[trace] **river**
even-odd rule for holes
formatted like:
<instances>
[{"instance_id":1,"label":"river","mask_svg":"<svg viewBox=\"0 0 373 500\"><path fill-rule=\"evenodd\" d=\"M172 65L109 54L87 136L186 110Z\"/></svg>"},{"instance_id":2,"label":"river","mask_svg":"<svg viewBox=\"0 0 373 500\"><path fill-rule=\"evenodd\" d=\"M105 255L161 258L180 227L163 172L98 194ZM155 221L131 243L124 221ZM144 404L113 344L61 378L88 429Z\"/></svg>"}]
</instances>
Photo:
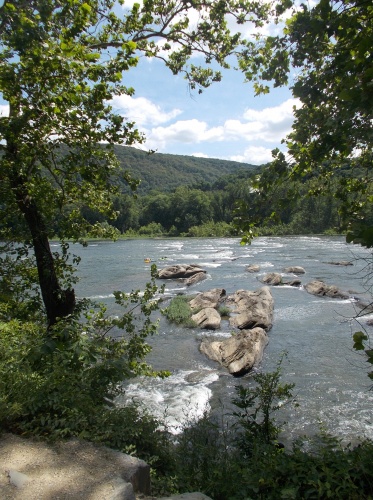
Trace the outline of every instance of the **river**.
<instances>
[{"instance_id":1,"label":"river","mask_svg":"<svg viewBox=\"0 0 373 500\"><path fill-rule=\"evenodd\" d=\"M82 257L78 273L81 279L76 288L77 295L105 302L112 313L116 311L112 292L117 289L126 292L143 287L150 277L150 265L143 260L149 257L159 268L176 263L195 263L207 270L208 278L188 289L175 282L166 282L166 296L171 297L180 292L193 293L217 287L224 288L228 294L240 289L255 290L261 286L260 277L268 272L283 272L283 268L292 265L304 266L306 274L300 277L304 284L314 279L320 279L350 293L351 299L343 300L312 296L303 289L285 286L271 288L275 304L274 324L269 333L269 340L260 369L266 371L274 369L282 353L288 353L282 365L283 381L294 383L299 408L295 409L287 408L285 414L288 423L284 430L289 438L317 432L320 425L347 440L364 437L373 438L373 396L367 376L367 364L352 348L352 333L363 326L369 332L367 322L373 315L364 317L359 324L351 319L358 310L355 297L369 299L364 281L369 251L361 247L346 244L343 237L303 237L264 237L255 239L251 246L241 246L238 238L204 239L149 239L94 242L86 248L74 245L71 251ZM126 397L133 397L147 406L156 416L165 417L171 430L177 433L181 426L192 415L198 418L205 410L213 410L222 405L229 406L236 383L250 384L250 375L238 380L228 375L226 371L200 353L198 347L201 339L206 336L221 338L231 335L228 323L223 323L220 332L210 332L181 328L168 323L162 316L158 335L148 340L154 349L148 359L154 368L170 370L172 375L165 380L145 379L131 381L126 388ZM248 264L259 264L262 270L257 274L250 274L245 269ZM341 260L351 261L354 265L345 267L329 264Z\"/></svg>"}]
</instances>

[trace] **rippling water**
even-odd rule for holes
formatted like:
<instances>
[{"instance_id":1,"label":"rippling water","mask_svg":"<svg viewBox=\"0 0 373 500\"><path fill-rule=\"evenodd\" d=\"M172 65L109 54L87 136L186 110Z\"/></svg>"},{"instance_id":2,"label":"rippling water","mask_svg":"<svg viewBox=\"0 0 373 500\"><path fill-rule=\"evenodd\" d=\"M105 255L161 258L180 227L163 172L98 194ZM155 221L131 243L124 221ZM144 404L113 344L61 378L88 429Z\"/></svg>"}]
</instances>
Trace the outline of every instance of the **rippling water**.
<instances>
[{"instance_id":1,"label":"rippling water","mask_svg":"<svg viewBox=\"0 0 373 500\"><path fill-rule=\"evenodd\" d=\"M320 422L333 432L348 439L365 436L373 438L373 394L368 392L369 380L366 375L366 364L352 348L351 333L360 327L350 319L356 312L356 302L353 297L364 297L366 293L362 280L366 263L363 259L370 254L366 249L345 244L343 237L269 237L256 239L251 246L241 247L238 239L179 239L131 240L115 242L99 242L84 249L74 245L73 252L83 257L79 271L81 281L76 288L77 294L105 301L114 313L113 290L129 291L140 288L148 281L150 264L144 263L144 258L151 258L160 268L176 263L196 263L207 270L208 279L188 289L189 293L220 287L225 288L228 294L240 289L255 290L261 286L258 278L270 271L283 272L283 268L292 265L299 265L305 268L306 274L300 277L303 284L317 278L351 293L351 299L343 300L314 297L301 288L283 287L272 287L275 304L274 326L269 333L269 341L260 369L272 370L284 350L289 354L283 364L284 380L295 383L295 390L300 407L296 410L287 410L288 427L285 432L292 437L317 431ZM154 350L148 359L156 369L169 369L173 374L166 380L149 379L133 381L127 388L127 396L138 398L160 417L166 413L169 425L177 432L180 424L192 413L198 416L207 408L215 409L222 402L228 406L237 383L250 384L250 376L237 380L228 375L226 371L200 353L198 349L200 339L206 336L227 337L230 333L228 323L223 323L220 332L208 332L179 328L161 318L159 335L150 340ZM166 282L166 296L172 296L187 289L175 282ZM248 264L259 264L262 270L257 274L251 274L244 270ZM329 261L351 260L354 265L346 267L331 265ZM365 326L368 317L361 321Z\"/></svg>"}]
</instances>

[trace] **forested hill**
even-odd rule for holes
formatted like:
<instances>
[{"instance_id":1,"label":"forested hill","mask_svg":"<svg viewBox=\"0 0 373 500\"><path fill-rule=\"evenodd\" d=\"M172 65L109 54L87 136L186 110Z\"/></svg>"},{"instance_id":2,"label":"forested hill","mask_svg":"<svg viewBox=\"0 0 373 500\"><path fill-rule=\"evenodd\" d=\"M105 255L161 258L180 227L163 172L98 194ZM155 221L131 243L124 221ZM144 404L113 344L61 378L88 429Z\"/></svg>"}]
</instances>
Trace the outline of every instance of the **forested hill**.
<instances>
[{"instance_id":1,"label":"forested hill","mask_svg":"<svg viewBox=\"0 0 373 500\"><path fill-rule=\"evenodd\" d=\"M115 152L124 170L128 170L134 178L141 179L140 185L138 189L138 193L145 194L152 190L156 190L164 192L170 192L179 186L193 186L202 185L205 183L213 183L223 176L230 174L236 174L241 171L250 171L254 172L259 171L260 167L245 163L224 160L167 154L155 153L151 154L131 147L119 146L115 146Z\"/></svg>"}]
</instances>

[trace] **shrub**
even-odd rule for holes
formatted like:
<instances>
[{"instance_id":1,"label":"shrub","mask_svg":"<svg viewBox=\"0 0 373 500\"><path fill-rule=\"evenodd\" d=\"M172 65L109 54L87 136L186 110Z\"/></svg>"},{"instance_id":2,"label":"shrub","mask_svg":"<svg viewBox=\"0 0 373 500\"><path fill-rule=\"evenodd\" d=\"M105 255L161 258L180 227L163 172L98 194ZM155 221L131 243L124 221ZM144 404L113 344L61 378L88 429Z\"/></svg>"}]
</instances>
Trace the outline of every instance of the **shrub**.
<instances>
[{"instance_id":1,"label":"shrub","mask_svg":"<svg viewBox=\"0 0 373 500\"><path fill-rule=\"evenodd\" d=\"M276 370L266 374L256 374L253 378L254 385L248 388L238 387L238 395L233 401L236 409L233 414L224 415L222 409L220 423L206 413L201 420L192 422L178 438L174 450L175 460L172 472L173 484L181 491L200 491L216 500L239 500L254 499L267 500L290 499L347 499L351 500L370 499L373 488L373 470L371 466L373 455L373 442L365 441L354 447L342 445L340 440L323 432L312 438L303 438L295 442L292 449L287 450L276 442L280 426L275 418L283 403L292 401L292 384L282 384L280 378L281 359Z\"/></svg>"},{"instance_id":2,"label":"shrub","mask_svg":"<svg viewBox=\"0 0 373 500\"><path fill-rule=\"evenodd\" d=\"M291 391L294 387L294 384L282 384L280 380L281 378L281 364L284 356L282 356L275 371L267 373L257 373L252 377L255 387L244 387L241 385L235 386L237 397L233 399L233 403L237 409L233 414L237 419L236 425L240 428L239 444L245 453L249 453L253 441L257 438L267 444L273 443L277 440L281 427L275 420L272 415L276 414L280 408L286 404L295 402Z\"/></svg>"},{"instance_id":3,"label":"shrub","mask_svg":"<svg viewBox=\"0 0 373 500\"><path fill-rule=\"evenodd\" d=\"M222 305L220 307L219 305L218 311L221 317L229 317L231 312L231 311L227 306L223 305Z\"/></svg>"},{"instance_id":4,"label":"shrub","mask_svg":"<svg viewBox=\"0 0 373 500\"><path fill-rule=\"evenodd\" d=\"M46 331L43 323L33 322L24 323L14 320L7 323L0 323L1 344L0 349L0 383L1 395L0 424L5 430L52 437L63 437L76 436L94 439L98 432L98 422L112 414L111 408L115 399L121 392L122 383L125 379L139 375L153 375L166 376L168 372L154 372L144 359L151 349L146 342L146 337L156 332L158 324L151 321L151 314L158 307L153 298L158 291L154 277L157 270L152 266L152 279L143 293L136 291L130 294L115 292L116 302L124 307L121 317L111 318L106 316L105 308L87 309L88 303L79 311L75 317L69 317L56 323L53 327ZM108 334L113 331L117 334L115 338ZM120 336L121 329L125 333Z\"/></svg>"},{"instance_id":5,"label":"shrub","mask_svg":"<svg viewBox=\"0 0 373 500\"><path fill-rule=\"evenodd\" d=\"M172 299L168 307L163 310L164 314L168 320L182 326L192 328L196 326L195 322L191 320L192 311L189 305L189 301L191 300L191 297L185 296L177 296Z\"/></svg>"},{"instance_id":6,"label":"shrub","mask_svg":"<svg viewBox=\"0 0 373 500\"><path fill-rule=\"evenodd\" d=\"M138 231L139 236L140 235L144 235L153 237L154 236L161 236L167 232L160 223L152 222L145 226L141 226Z\"/></svg>"}]
</instances>

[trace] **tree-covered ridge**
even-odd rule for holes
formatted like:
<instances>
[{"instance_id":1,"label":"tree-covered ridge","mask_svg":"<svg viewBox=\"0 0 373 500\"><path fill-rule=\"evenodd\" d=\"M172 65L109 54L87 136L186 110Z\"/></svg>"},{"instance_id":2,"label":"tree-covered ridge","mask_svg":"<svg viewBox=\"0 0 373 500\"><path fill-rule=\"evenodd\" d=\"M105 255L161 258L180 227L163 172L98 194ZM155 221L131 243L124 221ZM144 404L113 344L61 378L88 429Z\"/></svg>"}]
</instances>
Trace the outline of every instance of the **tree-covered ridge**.
<instances>
[{"instance_id":1,"label":"tree-covered ridge","mask_svg":"<svg viewBox=\"0 0 373 500\"><path fill-rule=\"evenodd\" d=\"M121 169L129 171L132 177L141 180L136 192L143 194L147 193L152 190L167 192L173 191L180 186L193 186L213 183L219 180L222 176L230 174L235 174L241 171L252 173L256 173L260 171L259 166L227 160L170 154L150 153L131 147L117 146L113 148L119 161Z\"/></svg>"}]
</instances>

